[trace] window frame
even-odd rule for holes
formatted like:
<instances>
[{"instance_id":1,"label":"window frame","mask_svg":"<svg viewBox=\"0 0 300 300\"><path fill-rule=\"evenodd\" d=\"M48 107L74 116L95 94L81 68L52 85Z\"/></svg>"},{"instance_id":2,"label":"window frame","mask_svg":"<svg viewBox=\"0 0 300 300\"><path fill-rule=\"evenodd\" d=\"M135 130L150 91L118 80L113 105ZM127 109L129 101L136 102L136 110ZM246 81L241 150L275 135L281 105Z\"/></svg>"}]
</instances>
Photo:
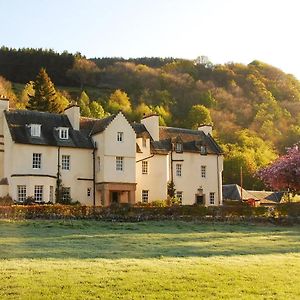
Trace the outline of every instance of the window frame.
<instances>
[{"instance_id":1,"label":"window frame","mask_svg":"<svg viewBox=\"0 0 300 300\"><path fill-rule=\"evenodd\" d=\"M40 137L41 133L41 124L30 124L30 133L32 137Z\"/></svg>"},{"instance_id":2,"label":"window frame","mask_svg":"<svg viewBox=\"0 0 300 300\"><path fill-rule=\"evenodd\" d=\"M41 163L42 153L33 153L32 158L32 169L41 169Z\"/></svg>"},{"instance_id":3,"label":"window frame","mask_svg":"<svg viewBox=\"0 0 300 300\"><path fill-rule=\"evenodd\" d=\"M176 176L178 177L182 177L182 164L176 164Z\"/></svg>"},{"instance_id":4,"label":"window frame","mask_svg":"<svg viewBox=\"0 0 300 300\"><path fill-rule=\"evenodd\" d=\"M182 205L183 197L183 191L176 191L176 198L179 199L179 200Z\"/></svg>"},{"instance_id":5,"label":"window frame","mask_svg":"<svg viewBox=\"0 0 300 300\"><path fill-rule=\"evenodd\" d=\"M206 178L207 176L207 169L206 165L201 165L201 178Z\"/></svg>"},{"instance_id":6,"label":"window frame","mask_svg":"<svg viewBox=\"0 0 300 300\"><path fill-rule=\"evenodd\" d=\"M59 127L59 138L65 140L69 139L69 128L67 127Z\"/></svg>"},{"instance_id":7,"label":"window frame","mask_svg":"<svg viewBox=\"0 0 300 300\"><path fill-rule=\"evenodd\" d=\"M142 138L142 147L145 148L147 147L147 139L146 138Z\"/></svg>"},{"instance_id":8,"label":"window frame","mask_svg":"<svg viewBox=\"0 0 300 300\"><path fill-rule=\"evenodd\" d=\"M116 171L124 171L124 157L118 156L116 156Z\"/></svg>"},{"instance_id":9,"label":"window frame","mask_svg":"<svg viewBox=\"0 0 300 300\"><path fill-rule=\"evenodd\" d=\"M40 203L43 202L43 194L44 186L42 185L35 185L34 188L34 199L36 203Z\"/></svg>"},{"instance_id":10,"label":"window frame","mask_svg":"<svg viewBox=\"0 0 300 300\"><path fill-rule=\"evenodd\" d=\"M18 198L17 202L24 203L27 197L27 186L25 185L17 185L17 200Z\"/></svg>"},{"instance_id":11,"label":"window frame","mask_svg":"<svg viewBox=\"0 0 300 300\"><path fill-rule=\"evenodd\" d=\"M147 175L148 173L148 164L149 166L148 161L142 161L142 173L143 175Z\"/></svg>"},{"instance_id":12,"label":"window frame","mask_svg":"<svg viewBox=\"0 0 300 300\"><path fill-rule=\"evenodd\" d=\"M87 190L87 197L91 197L92 188L90 187L88 187Z\"/></svg>"},{"instance_id":13,"label":"window frame","mask_svg":"<svg viewBox=\"0 0 300 300\"><path fill-rule=\"evenodd\" d=\"M66 171L70 170L70 155L64 154L61 157L61 169L64 170L68 170Z\"/></svg>"},{"instance_id":14,"label":"window frame","mask_svg":"<svg viewBox=\"0 0 300 300\"><path fill-rule=\"evenodd\" d=\"M149 201L149 190L142 190L141 195L141 202L144 203L148 203Z\"/></svg>"},{"instance_id":15,"label":"window frame","mask_svg":"<svg viewBox=\"0 0 300 300\"><path fill-rule=\"evenodd\" d=\"M54 186L49 186L49 202L52 202L53 204L54 200Z\"/></svg>"},{"instance_id":16,"label":"window frame","mask_svg":"<svg viewBox=\"0 0 300 300\"><path fill-rule=\"evenodd\" d=\"M183 144L180 142L176 142L175 145L175 152L178 153L182 153L183 151Z\"/></svg>"},{"instance_id":17,"label":"window frame","mask_svg":"<svg viewBox=\"0 0 300 300\"><path fill-rule=\"evenodd\" d=\"M62 191L61 197L63 202L67 201L65 200L70 200L71 198L71 187L64 187L63 186ZM65 197L68 196L68 198Z\"/></svg>"},{"instance_id":18,"label":"window frame","mask_svg":"<svg viewBox=\"0 0 300 300\"><path fill-rule=\"evenodd\" d=\"M117 142L123 142L124 140L124 132L117 132Z\"/></svg>"},{"instance_id":19,"label":"window frame","mask_svg":"<svg viewBox=\"0 0 300 300\"><path fill-rule=\"evenodd\" d=\"M215 205L215 192L210 192L209 195L209 204L211 205Z\"/></svg>"}]
</instances>

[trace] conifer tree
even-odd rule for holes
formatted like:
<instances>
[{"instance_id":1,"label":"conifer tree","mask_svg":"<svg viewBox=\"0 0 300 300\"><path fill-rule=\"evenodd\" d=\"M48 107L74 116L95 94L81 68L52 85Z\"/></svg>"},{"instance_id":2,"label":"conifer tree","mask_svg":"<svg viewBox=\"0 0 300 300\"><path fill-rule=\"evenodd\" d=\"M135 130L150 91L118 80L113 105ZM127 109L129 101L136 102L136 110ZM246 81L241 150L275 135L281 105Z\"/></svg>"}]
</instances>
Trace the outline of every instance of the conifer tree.
<instances>
[{"instance_id":1,"label":"conifer tree","mask_svg":"<svg viewBox=\"0 0 300 300\"><path fill-rule=\"evenodd\" d=\"M49 112L58 113L62 112L64 108L64 104L60 102L60 100L57 96L55 88L52 82L45 69L41 68L33 84L34 94L29 96L28 104L26 108L32 110L45 111Z\"/></svg>"}]
</instances>

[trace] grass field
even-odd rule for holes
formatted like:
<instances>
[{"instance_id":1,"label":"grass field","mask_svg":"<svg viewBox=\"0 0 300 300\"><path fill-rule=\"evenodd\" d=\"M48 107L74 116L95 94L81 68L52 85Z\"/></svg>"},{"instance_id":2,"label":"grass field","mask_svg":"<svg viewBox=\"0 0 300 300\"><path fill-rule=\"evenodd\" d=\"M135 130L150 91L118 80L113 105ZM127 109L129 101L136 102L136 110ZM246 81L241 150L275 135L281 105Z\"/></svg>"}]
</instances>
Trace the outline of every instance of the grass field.
<instances>
[{"instance_id":1,"label":"grass field","mask_svg":"<svg viewBox=\"0 0 300 300\"><path fill-rule=\"evenodd\" d=\"M89 221L0 221L0 299L300 299L300 226L284 227L249 225L222 225L176 222L108 223Z\"/></svg>"}]
</instances>

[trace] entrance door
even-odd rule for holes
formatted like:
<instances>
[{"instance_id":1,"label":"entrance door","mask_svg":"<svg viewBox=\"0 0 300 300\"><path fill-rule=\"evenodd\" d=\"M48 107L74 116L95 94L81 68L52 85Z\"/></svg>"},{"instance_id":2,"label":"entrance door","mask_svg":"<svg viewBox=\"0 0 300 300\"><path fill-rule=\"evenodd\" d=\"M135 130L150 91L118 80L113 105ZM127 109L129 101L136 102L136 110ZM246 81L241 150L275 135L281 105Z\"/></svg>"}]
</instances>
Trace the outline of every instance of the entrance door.
<instances>
[{"instance_id":1,"label":"entrance door","mask_svg":"<svg viewBox=\"0 0 300 300\"><path fill-rule=\"evenodd\" d=\"M196 204L201 205L205 204L204 203L204 195L196 195Z\"/></svg>"},{"instance_id":2,"label":"entrance door","mask_svg":"<svg viewBox=\"0 0 300 300\"><path fill-rule=\"evenodd\" d=\"M119 193L117 192L111 192L111 203L117 204L118 202L119 204Z\"/></svg>"}]
</instances>

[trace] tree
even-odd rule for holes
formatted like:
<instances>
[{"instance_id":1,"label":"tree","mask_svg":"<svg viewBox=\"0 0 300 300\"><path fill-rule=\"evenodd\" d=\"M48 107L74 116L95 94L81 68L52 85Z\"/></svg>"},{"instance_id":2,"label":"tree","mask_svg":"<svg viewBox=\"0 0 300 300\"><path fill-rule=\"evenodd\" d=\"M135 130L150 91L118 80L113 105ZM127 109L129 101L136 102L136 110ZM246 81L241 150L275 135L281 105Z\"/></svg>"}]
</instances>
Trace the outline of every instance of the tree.
<instances>
[{"instance_id":1,"label":"tree","mask_svg":"<svg viewBox=\"0 0 300 300\"><path fill-rule=\"evenodd\" d=\"M200 125L206 124L207 125L212 124L212 121L209 109L202 105L194 105L190 110L188 116L188 120L187 122L189 127L193 129L197 129Z\"/></svg>"},{"instance_id":2,"label":"tree","mask_svg":"<svg viewBox=\"0 0 300 300\"><path fill-rule=\"evenodd\" d=\"M89 84L93 80L93 76L97 73L101 72L95 63L91 61L81 57L77 57L72 68L73 69L68 70L66 75L74 79L80 83L80 89L83 90L84 85Z\"/></svg>"},{"instance_id":3,"label":"tree","mask_svg":"<svg viewBox=\"0 0 300 300\"><path fill-rule=\"evenodd\" d=\"M41 68L33 84L34 95L29 95L29 99L28 103L26 107L31 110L35 110L56 113L61 113L67 105L65 100L58 97L53 83L52 82L45 69Z\"/></svg>"},{"instance_id":4,"label":"tree","mask_svg":"<svg viewBox=\"0 0 300 300\"><path fill-rule=\"evenodd\" d=\"M286 190L295 193L300 191L300 151L298 146L293 146L295 147L290 148L285 155L281 156L271 164L266 167L259 170L257 174L259 178L263 180L265 184L275 190Z\"/></svg>"},{"instance_id":5,"label":"tree","mask_svg":"<svg viewBox=\"0 0 300 300\"><path fill-rule=\"evenodd\" d=\"M99 118L104 118L105 116L105 112L102 106L98 102L94 101L92 101L89 106L90 110L91 117L101 119Z\"/></svg>"},{"instance_id":6,"label":"tree","mask_svg":"<svg viewBox=\"0 0 300 300\"><path fill-rule=\"evenodd\" d=\"M82 91L80 97L78 101L78 104L80 108L80 112L82 116L89 117L91 116L91 112L89 107L90 103L90 101L89 97L85 91Z\"/></svg>"},{"instance_id":7,"label":"tree","mask_svg":"<svg viewBox=\"0 0 300 300\"><path fill-rule=\"evenodd\" d=\"M16 103L16 108L20 109L24 109L27 107L30 97L34 95L34 90L33 83L35 82L31 81L25 85L23 90L22 91L19 99Z\"/></svg>"},{"instance_id":8,"label":"tree","mask_svg":"<svg viewBox=\"0 0 300 300\"><path fill-rule=\"evenodd\" d=\"M108 109L113 113L117 113L118 111L122 111L127 114L131 113L131 104L130 99L127 94L119 89L118 89L113 93L111 94L108 103Z\"/></svg>"},{"instance_id":9,"label":"tree","mask_svg":"<svg viewBox=\"0 0 300 300\"><path fill-rule=\"evenodd\" d=\"M12 84L8 81L4 78L5 77L0 76L0 96L3 96L10 100L10 105L13 106L16 100L16 96L14 92L13 93Z\"/></svg>"}]
</instances>

